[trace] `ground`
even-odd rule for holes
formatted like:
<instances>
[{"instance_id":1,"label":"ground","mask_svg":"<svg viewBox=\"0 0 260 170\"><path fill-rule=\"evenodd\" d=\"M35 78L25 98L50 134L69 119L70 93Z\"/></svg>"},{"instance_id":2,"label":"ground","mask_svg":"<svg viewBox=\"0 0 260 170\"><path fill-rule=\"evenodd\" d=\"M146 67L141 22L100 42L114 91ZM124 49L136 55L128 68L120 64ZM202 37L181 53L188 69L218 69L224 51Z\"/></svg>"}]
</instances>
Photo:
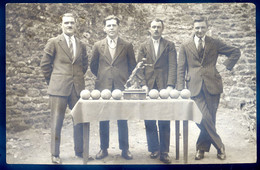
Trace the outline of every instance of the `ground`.
<instances>
[{"instance_id":1,"label":"ground","mask_svg":"<svg viewBox=\"0 0 260 170\"><path fill-rule=\"evenodd\" d=\"M246 122L241 111L237 111L219 108L217 115L217 130L222 139L226 149L227 159L225 160L220 160L216 158L217 151L212 145L210 152L205 154L205 158L202 160L194 160L196 140L199 134L199 129L194 122L189 121L189 132L188 155L188 164L226 164L230 163L234 164L239 163L252 163L256 162L256 142L253 137L255 134L248 130ZM50 129L32 129L34 128L17 133L6 133L6 160L8 164L51 164L50 153ZM92 160L87 163L92 165L117 164L163 164L157 159L150 159L147 149L146 134L145 136L144 122L140 120L141 121L128 121L129 131L129 138L130 150L134 156L133 160L124 160L120 155L122 151L119 150L116 121L110 121L110 139L109 156L102 160ZM83 164L82 159L74 158L72 120L69 114L68 114L65 119L62 131L62 139L60 148L61 152L60 154L63 164ZM93 159L99 150L99 143L98 122L95 122L90 125L90 155ZM175 124L173 120L171 123L171 135L170 152L169 154L172 159L172 164L184 164L183 156L182 133L180 136L180 160L175 160ZM179 129L182 131L182 125Z\"/></svg>"}]
</instances>

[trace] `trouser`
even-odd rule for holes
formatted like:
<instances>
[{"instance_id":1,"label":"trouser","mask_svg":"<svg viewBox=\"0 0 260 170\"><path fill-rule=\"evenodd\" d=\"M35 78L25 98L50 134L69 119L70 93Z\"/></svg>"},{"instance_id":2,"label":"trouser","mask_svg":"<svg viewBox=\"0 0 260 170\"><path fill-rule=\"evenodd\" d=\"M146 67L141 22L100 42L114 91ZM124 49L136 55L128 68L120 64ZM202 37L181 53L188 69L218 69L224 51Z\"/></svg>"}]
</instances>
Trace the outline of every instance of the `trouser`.
<instances>
[{"instance_id":1,"label":"trouser","mask_svg":"<svg viewBox=\"0 0 260 170\"><path fill-rule=\"evenodd\" d=\"M156 120L145 120L146 134L148 146L148 151L151 152L159 151L160 149L160 152L169 152L170 138L170 121L158 121L159 131L160 143L158 139L158 134L157 129Z\"/></svg>"},{"instance_id":2,"label":"trouser","mask_svg":"<svg viewBox=\"0 0 260 170\"><path fill-rule=\"evenodd\" d=\"M60 152L61 128L62 130L63 121L65 116L65 112L68 104L70 109L72 109L74 105L75 105L79 98L76 93L75 89L74 87L70 95L71 96L56 96L50 95L49 99L51 112L51 154L54 156L59 156ZM74 146L75 154L78 155L82 155L83 151L83 126L82 124L78 124L73 127L74 135Z\"/></svg>"},{"instance_id":3,"label":"trouser","mask_svg":"<svg viewBox=\"0 0 260 170\"><path fill-rule=\"evenodd\" d=\"M119 149L123 150L127 150L129 149L128 132L128 127L127 120L117 120L118 130L119 148ZM109 121L100 121L100 142L101 146L100 146L102 150L105 150L109 148Z\"/></svg>"},{"instance_id":4,"label":"trouser","mask_svg":"<svg viewBox=\"0 0 260 170\"><path fill-rule=\"evenodd\" d=\"M196 149L198 150L202 150L208 152L209 152L211 144L213 144L216 149L220 149L223 145L222 141L219 135L217 134L215 125L216 123L216 114L219 103L220 98L220 94L214 95L210 94L205 86L203 82L202 88L200 92L197 96L191 98L195 101L195 102L202 113L203 116L200 124L197 124L201 131L196 144Z\"/></svg>"}]
</instances>

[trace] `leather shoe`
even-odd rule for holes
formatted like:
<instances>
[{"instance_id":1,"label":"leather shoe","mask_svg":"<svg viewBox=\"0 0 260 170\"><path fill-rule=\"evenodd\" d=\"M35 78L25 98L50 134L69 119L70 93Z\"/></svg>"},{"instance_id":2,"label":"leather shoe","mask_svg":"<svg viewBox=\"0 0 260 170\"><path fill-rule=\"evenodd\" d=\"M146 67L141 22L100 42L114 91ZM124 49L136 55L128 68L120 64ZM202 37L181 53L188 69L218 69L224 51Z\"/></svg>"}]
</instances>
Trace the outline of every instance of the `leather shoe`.
<instances>
[{"instance_id":1,"label":"leather shoe","mask_svg":"<svg viewBox=\"0 0 260 170\"><path fill-rule=\"evenodd\" d=\"M195 157L195 160L200 160L204 158L204 151L202 150L197 150Z\"/></svg>"},{"instance_id":2,"label":"leather shoe","mask_svg":"<svg viewBox=\"0 0 260 170\"><path fill-rule=\"evenodd\" d=\"M83 158L83 153L75 153L75 157L79 158Z\"/></svg>"},{"instance_id":3,"label":"leather shoe","mask_svg":"<svg viewBox=\"0 0 260 170\"><path fill-rule=\"evenodd\" d=\"M126 159L129 160L133 159L133 157L130 151L128 150L123 150L121 156Z\"/></svg>"},{"instance_id":4,"label":"leather shoe","mask_svg":"<svg viewBox=\"0 0 260 170\"><path fill-rule=\"evenodd\" d=\"M108 156L108 152L107 149L103 150L101 149L97 155L96 154L96 159L102 159Z\"/></svg>"},{"instance_id":5,"label":"leather shoe","mask_svg":"<svg viewBox=\"0 0 260 170\"><path fill-rule=\"evenodd\" d=\"M59 156L51 156L52 163L59 164L61 164L61 160Z\"/></svg>"},{"instance_id":6,"label":"leather shoe","mask_svg":"<svg viewBox=\"0 0 260 170\"><path fill-rule=\"evenodd\" d=\"M218 148L217 158L221 160L225 160L226 158L225 149L224 144L219 150Z\"/></svg>"},{"instance_id":7,"label":"leather shoe","mask_svg":"<svg viewBox=\"0 0 260 170\"><path fill-rule=\"evenodd\" d=\"M159 155L159 151L154 151L156 152L151 152L150 157L152 159L156 159Z\"/></svg>"},{"instance_id":8,"label":"leather shoe","mask_svg":"<svg viewBox=\"0 0 260 170\"><path fill-rule=\"evenodd\" d=\"M171 160L168 154L169 153L163 152L160 154L160 161L162 161L164 163L171 163Z\"/></svg>"}]
</instances>

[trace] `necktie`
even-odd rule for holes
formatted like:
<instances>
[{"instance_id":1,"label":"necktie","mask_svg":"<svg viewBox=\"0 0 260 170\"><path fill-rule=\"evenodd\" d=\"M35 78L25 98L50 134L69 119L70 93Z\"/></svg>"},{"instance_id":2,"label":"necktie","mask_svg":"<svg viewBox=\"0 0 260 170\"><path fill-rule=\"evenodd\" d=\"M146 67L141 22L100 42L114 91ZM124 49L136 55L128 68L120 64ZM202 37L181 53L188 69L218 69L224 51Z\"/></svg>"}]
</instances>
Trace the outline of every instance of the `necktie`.
<instances>
[{"instance_id":1,"label":"necktie","mask_svg":"<svg viewBox=\"0 0 260 170\"><path fill-rule=\"evenodd\" d=\"M158 54L159 42L160 41L156 40L154 42L155 54L157 58Z\"/></svg>"},{"instance_id":2,"label":"necktie","mask_svg":"<svg viewBox=\"0 0 260 170\"><path fill-rule=\"evenodd\" d=\"M116 45L115 41L111 39L110 44L110 48L115 48L116 46Z\"/></svg>"},{"instance_id":3,"label":"necktie","mask_svg":"<svg viewBox=\"0 0 260 170\"><path fill-rule=\"evenodd\" d=\"M203 48L202 39L200 38L198 42L198 53L200 58L204 57L203 56L203 50L204 52Z\"/></svg>"},{"instance_id":4,"label":"necktie","mask_svg":"<svg viewBox=\"0 0 260 170\"><path fill-rule=\"evenodd\" d=\"M73 59L74 57L73 46L72 41L70 36L69 38L69 49L72 56Z\"/></svg>"}]
</instances>

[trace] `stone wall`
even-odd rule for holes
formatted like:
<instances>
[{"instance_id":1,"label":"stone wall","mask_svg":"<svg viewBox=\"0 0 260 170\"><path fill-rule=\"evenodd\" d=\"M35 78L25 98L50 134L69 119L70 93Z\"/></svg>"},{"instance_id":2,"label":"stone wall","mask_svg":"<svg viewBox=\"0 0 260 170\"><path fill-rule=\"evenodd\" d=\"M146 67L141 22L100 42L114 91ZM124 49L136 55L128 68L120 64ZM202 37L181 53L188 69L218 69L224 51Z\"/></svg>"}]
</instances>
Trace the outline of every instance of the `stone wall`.
<instances>
[{"instance_id":1,"label":"stone wall","mask_svg":"<svg viewBox=\"0 0 260 170\"><path fill-rule=\"evenodd\" d=\"M244 110L244 115L247 120L250 130L255 130L256 118L256 41L255 18L255 7L253 4L241 3L217 4L111 4L43 4L8 4L6 7L6 126L8 131L13 132L20 131L32 127L49 128L49 111L47 90L47 86L45 82L39 66L45 44L49 38L56 36L61 33L59 22L59 16L66 12L76 10L78 15L78 36L86 43L89 56L94 42L105 37L103 30L102 19L108 15L115 14L121 18L120 35L125 39L133 43L136 54L139 46L148 36L147 26L147 22L154 17L158 17L164 20L165 24L164 37L175 42L177 52L182 42L190 36L192 29L192 17L196 15L202 14L209 17L210 28L209 35L219 38L228 43L240 48L242 53L241 58L231 72L226 72L222 73L224 88L224 92L221 99L221 107L235 110L239 109ZM95 78L89 70L85 76L86 86L87 89L93 89ZM221 55L217 63L221 64L226 57Z\"/></svg>"}]
</instances>

